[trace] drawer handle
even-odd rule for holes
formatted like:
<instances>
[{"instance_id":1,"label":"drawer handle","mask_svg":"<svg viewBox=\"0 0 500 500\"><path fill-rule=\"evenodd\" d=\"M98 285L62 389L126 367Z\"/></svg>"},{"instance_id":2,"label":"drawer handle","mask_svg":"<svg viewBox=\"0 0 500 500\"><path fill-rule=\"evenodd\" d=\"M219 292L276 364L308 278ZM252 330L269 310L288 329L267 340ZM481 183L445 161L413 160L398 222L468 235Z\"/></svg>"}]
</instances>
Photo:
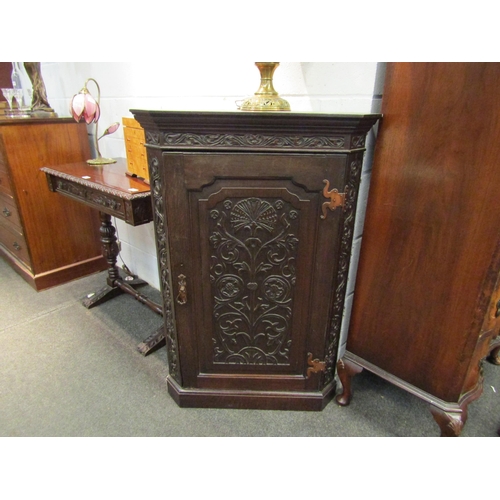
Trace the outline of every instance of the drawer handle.
<instances>
[{"instance_id":1,"label":"drawer handle","mask_svg":"<svg viewBox=\"0 0 500 500\"><path fill-rule=\"evenodd\" d=\"M14 249L18 251L22 250L21 249L21 246L16 242L14 242L13 245Z\"/></svg>"},{"instance_id":2,"label":"drawer handle","mask_svg":"<svg viewBox=\"0 0 500 500\"><path fill-rule=\"evenodd\" d=\"M176 299L178 304L181 305L185 305L187 302L186 278L183 274L182 275L181 273L178 277L178 279L179 291Z\"/></svg>"},{"instance_id":3,"label":"drawer handle","mask_svg":"<svg viewBox=\"0 0 500 500\"><path fill-rule=\"evenodd\" d=\"M2 212L4 212L2 213L6 216L4 217L8 217L11 216L11 212L5 207Z\"/></svg>"}]
</instances>

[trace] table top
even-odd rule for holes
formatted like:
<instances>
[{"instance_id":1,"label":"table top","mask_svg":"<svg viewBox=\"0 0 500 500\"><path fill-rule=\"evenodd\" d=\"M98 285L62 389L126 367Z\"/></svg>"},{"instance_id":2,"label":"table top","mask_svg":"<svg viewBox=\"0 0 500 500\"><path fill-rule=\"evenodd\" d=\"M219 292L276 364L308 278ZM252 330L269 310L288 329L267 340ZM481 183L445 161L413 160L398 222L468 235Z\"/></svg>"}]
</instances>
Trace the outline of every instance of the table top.
<instances>
[{"instance_id":1,"label":"table top","mask_svg":"<svg viewBox=\"0 0 500 500\"><path fill-rule=\"evenodd\" d=\"M96 166L88 165L85 161L42 168L40 169L47 174L74 182L95 190L100 191L117 196L123 199L131 200L136 198L149 197L151 189L147 183L139 179L133 177L127 174L127 163L125 158L116 158L117 162L113 164L108 164L101 166Z\"/></svg>"}]
</instances>

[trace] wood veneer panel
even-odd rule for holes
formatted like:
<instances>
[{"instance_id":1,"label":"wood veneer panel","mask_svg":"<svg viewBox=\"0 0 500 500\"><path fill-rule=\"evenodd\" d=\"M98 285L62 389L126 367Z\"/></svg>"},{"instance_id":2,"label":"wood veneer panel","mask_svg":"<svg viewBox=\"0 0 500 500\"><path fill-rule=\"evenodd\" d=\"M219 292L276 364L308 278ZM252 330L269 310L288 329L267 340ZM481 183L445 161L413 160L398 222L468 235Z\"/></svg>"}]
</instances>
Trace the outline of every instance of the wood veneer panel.
<instances>
[{"instance_id":1,"label":"wood veneer panel","mask_svg":"<svg viewBox=\"0 0 500 500\"><path fill-rule=\"evenodd\" d=\"M482 285L491 281L491 265L499 235L500 217L498 190L500 147L500 63L396 63L388 65L382 110L384 117L377 143L347 349L392 374L446 401L453 401L471 387L464 387L484 313L479 305L487 292Z\"/></svg>"},{"instance_id":2,"label":"wood veneer panel","mask_svg":"<svg viewBox=\"0 0 500 500\"><path fill-rule=\"evenodd\" d=\"M29 251L32 274L27 279L37 289L55 285L99 270L106 267L100 249L98 212L74 202L55 195L49 191L45 174L40 169L41 167L74 162L90 157L87 131L84 125L75 123L72 119L7 120L0 123L0 131L4 146L4 167L9 176L13 199L18 207L24 235ZM56 276L61 276L62 281Z\"/></svg>"}]
</instances>

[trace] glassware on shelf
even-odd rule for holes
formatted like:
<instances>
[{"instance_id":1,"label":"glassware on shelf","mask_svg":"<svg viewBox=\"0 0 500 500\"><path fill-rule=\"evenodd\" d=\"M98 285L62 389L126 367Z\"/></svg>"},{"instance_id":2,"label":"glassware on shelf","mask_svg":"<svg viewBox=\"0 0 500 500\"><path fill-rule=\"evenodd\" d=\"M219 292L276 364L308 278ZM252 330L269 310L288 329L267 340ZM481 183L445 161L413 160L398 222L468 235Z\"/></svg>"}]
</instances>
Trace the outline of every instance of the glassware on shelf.
<instances>
[{"instance_id":1,"label":"glassware on shelf","mask_svg":"<svg viewBox=\"0 0 500 500\"><path fill-rule=\"evenodd\" d=\"M30 88L25 88L23 91L23 96L21 102L18 101L20 109L23 113L24 114L30 113L31 111L32 104L33 90Z\"/></svg>"},{"instance_id":2,"label":"glassware on shelf","mask_svg":"<svg viewBox=\"0 0 500 500\"><path fill-rule=\"evenodd\" d=\"M21 109L23 105L23 90L20 88L14 88L13 91L13 97L17 103L18 104L18 108Z\"/></svg>"},{"instance_id":3,"label":"glassware on shelf","mask_svg":"<svg viewBox=\"0 0 500 500\"><path fill-rule=\"evenodd\" d=\"M11 78L12 84L14 89L21 89L22 87L20 74L18 70L18 63L12 62L12 69Z\"/></svg>"},{"instance_id":4,"label":"glassware on shelf","mask_svg":"<svg viewBox=\"0 0 500 500\"><path fill-rule=\"evenodd\" d=\"M14 88L1 88L2 92L9 106L10 111L9 115L12 116L13 114L13 110Z\"/></svg>"}]
</instances>

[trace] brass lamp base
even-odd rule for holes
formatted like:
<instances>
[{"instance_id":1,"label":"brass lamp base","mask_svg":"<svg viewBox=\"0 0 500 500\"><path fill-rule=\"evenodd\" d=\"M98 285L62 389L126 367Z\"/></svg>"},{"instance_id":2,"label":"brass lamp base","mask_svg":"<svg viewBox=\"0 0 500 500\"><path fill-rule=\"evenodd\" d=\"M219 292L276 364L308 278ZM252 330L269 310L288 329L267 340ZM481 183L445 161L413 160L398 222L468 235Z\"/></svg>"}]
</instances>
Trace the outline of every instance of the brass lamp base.
<instances>
[{"instance_id":1,"label":"brass lamp base","mask_svg":"<svg viewBox=\"0 0 500 500\"><path fill-rule=\"evenodd\" d=\"M251 97L244 100L239 109L243 111L290 111L290 105L285 99L281 98L275 90L272 83L273 74L279 63L277 62L257 62L255 63L259 70L261 75L261 79L260 86L256 93Z\"/></svg>"},{"instance_id":2,"label":"brass lamp base","mask_svg":"<svg viewBox=\"0 0 500 500\"><path fill-rule=\"evenodd\" d=\"M87 160L87 164L94 166L97 166L109 164L116 163L117 159L99 157L99 158Z\"/></svg>"}]
</instances>

